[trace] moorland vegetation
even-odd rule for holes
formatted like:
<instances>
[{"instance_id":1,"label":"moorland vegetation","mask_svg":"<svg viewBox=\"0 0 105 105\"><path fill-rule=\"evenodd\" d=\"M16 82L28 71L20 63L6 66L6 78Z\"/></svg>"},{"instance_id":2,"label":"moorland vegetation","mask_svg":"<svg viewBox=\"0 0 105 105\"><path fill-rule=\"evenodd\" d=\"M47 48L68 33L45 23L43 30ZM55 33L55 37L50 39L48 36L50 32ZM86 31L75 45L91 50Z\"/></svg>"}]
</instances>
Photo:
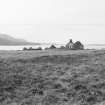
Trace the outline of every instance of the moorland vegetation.
<instances>
[{"instance_id":1,"label":"moorland vegetation","mask_svg":"<svg viewBox=\"0 0 105 105\"><path fill-rule=\"evenodd\" d=\"M105 51L103 50L75 50L73 51L33 51L27 52L29 51L4 52L0 52L0 105L104 105L105 99Z\"/></svg>"}]
</instances>

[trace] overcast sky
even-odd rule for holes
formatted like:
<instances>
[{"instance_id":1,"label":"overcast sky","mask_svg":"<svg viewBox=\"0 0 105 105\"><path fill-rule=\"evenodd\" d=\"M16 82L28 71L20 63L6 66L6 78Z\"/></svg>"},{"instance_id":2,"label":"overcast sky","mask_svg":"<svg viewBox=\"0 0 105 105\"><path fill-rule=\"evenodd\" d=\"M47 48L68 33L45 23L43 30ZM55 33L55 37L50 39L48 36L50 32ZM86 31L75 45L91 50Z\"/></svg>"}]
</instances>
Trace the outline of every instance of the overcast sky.
<instances>
[{"instance_id":1,"label":"overcast sky","mask_svg":"<svg viewBox=\"0 0 105 105\"><path fill-rule=\"evenodd\" d=\"M73 41L80 40L84 43L104 43L105 45L105 0L0 0L0 33L3 33L8 34L17 38L21 38L25 39L29 41L40 42L51 42L51 43L55 42L59 43L63 43L67 41L71 38L75 40Z\"/></svg>"}]
</instances>

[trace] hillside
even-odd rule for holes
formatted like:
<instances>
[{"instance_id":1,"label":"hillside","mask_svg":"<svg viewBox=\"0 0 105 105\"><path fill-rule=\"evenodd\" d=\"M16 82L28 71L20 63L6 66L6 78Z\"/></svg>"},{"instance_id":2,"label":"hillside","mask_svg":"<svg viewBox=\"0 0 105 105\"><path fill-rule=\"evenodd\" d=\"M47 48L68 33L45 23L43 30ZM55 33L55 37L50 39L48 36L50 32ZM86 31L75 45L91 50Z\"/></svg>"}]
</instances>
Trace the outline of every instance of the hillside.
<instances>
[{"instance_id":1,"label":"hillside","mask_svg":"<svg viewBox=\"0 0 105 105\"><path fill-rule=\"evenodd\" d=\"M34 43L28 42L22 39L17 39L5 34L0 34L0 45L32 45L36 44L34 45L38 44L40 43Z\"/></svg>"}]
</instances>

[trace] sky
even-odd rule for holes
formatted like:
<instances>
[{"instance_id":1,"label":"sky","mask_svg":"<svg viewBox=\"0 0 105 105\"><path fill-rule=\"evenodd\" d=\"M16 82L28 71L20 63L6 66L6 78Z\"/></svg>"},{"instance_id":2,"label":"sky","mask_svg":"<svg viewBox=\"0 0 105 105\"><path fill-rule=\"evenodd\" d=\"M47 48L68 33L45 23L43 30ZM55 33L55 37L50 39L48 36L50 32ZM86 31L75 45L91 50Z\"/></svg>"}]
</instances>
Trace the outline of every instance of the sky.
<instances>
[{"instance_id":1,"label":"sky","mask_svg":"<svg viewBox=\"0 0 105 105\"><path fill-rule=\"evenodd\" d=\"M73 39L75 41L79 40L84 43L89 44L95 43L96 44L105 44L105 0L0 0L0 33L7 34L12 36L16 38L20 38L24 39L28 41L44 43L66 43L69 39Z\"/></svg>"}]
</instances>

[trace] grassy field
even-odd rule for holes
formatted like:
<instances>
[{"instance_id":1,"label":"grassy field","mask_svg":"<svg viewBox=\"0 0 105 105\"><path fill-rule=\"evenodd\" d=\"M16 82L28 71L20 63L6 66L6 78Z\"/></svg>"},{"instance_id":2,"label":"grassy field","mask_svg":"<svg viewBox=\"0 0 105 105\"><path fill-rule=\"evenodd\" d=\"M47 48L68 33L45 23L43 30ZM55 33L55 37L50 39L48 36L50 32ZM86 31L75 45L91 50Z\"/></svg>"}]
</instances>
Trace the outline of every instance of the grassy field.
<instances>
[{"instance_id":1,"label":"grassy field","mask_svg":"<svg viewBox=\"0 0 105 105\"><path fill-rule=\"evenodd\" d=\"M88 50L74 51L50 50L48 51L0 51L0 105L105 105L104 100L105 102L105 50Z\"/></svg>"}]
</instances>

